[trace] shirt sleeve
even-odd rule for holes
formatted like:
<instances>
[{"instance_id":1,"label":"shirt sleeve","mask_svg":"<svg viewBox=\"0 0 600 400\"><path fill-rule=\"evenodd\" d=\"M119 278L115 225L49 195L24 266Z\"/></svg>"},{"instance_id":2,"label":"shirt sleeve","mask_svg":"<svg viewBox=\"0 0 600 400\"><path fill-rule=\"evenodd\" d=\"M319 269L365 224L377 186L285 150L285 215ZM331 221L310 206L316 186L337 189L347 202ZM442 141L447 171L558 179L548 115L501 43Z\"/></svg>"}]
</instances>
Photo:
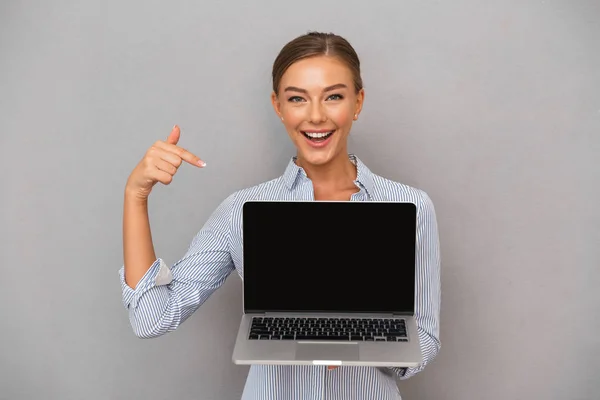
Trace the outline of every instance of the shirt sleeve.
<instances>
[{"instance_id":1,"label":"shirt sleeve","mask_svg":"<svg viewBox=\"0 0 600 400\"><path fill-rule=\"evenodd\" d=\"M417 222L416 263L415 317L423 357L423 361L419 366L411 368L389 368L402 380L407 379L422 371L439 353L441 346L439 335L441 294L441 281L440 250L437 221L434 206L430 198L425 192L421 191L421 200L418 206Z\"/></svg>"},{"instance_id":2,"label":"shirt sleeve","mask_svg":"<svg viewBox=\"0 0 600 400\"><path fill-rule=\"evenodd\" d=\"M119 271L124 306L128 309L130 322L136 336L143 338L150 338L159 336L174 330L205 302L215 290L221 287L234 268L230 252L231 238L231 221L236 194L232 194L219 205L192 241L184 257L174 264L171 268L160 258L155 261L133 290L124 280L124 266Z\"/></svg>"}]
</instances>

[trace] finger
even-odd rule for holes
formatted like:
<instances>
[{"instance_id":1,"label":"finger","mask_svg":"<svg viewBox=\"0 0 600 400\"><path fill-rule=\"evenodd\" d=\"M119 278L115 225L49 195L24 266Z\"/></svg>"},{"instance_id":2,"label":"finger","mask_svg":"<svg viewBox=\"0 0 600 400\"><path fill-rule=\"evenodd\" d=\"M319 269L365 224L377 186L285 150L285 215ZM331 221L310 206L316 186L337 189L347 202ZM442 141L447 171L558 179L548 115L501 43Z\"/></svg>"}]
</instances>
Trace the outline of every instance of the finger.
<instances>
[{"instance_id":1,"label":"finger","mask_svg":"<svg viewBox=\"0 0 600 400\"><path fill-rule=\"evenodd\" d=\"M176 125L175 124L172 130L167 139L167 143L175 145L178 143L180 136L180 128Z\"/></svg>"},{"instance_id":2,"label":"finger","mask_svg":"<svg viewBox=\"0 0 600 400\"><path fill-rule=\"evenodd\" d=\"M153 175L153 176L156 181L161 183L165 185L169 185L172 181L174 176L164 171L157 169L155 169Z\"/></svg>"},{"instance_id":3,"label":"finger","mask_svg":"<svg viewBox=\"0 0 600 400\"><path fill-rule=\"evenodd\" d=\"M154 161L155 166L160 170L165 172L171 175L174 175L177 171L177 167L171 163L162 159L159 159Z\"/></svg>"},{"instance_id":4,"label":"finger","mask_svg":"<svg viewBox=\"0 0 600 400\"><path fill-rule=\"evenodd\" d=\"M181 147L165 142L158 142L157 146L163 149L176 155L184 161L185 161L192 165L202 167L206 166L206 163L198 157L187 150Z\"/></svg>"},{"instance_id":5,"label":"finger","mask_svg":"<svg viewBox=\"0 0 600 400\"><path fill-rule=\"evenodd\" d=\"M174 166L174 167L179 168L183 161L179 156L169 151L165 151L161 149L160 153L158 153L158 157Z\"/></svg>"},{"instance_id":6,"label":"finger","mask_svg":"<svg viewBox=\"0 0 600 400\"><path fill-rule=\"evenodd\" d=\"M339 366L328 366L328 368L327 366L328 370L332 370L337 368Z\"/></svg>"}]
</instances>

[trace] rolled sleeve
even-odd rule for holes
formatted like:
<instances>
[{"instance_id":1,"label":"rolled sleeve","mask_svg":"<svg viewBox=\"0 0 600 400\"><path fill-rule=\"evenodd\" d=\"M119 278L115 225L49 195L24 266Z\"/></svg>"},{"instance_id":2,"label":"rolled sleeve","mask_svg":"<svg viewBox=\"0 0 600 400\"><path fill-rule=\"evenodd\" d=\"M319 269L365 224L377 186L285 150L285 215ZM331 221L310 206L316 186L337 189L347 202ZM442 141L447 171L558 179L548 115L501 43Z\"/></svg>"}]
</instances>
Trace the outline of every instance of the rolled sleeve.
<instances>
[{"instance_id":1,"label":"rolled sleeve","mask_svg":"<svg viewBox=\"0 0 600 400\"><path fill-rule=\"evenodd\" d=\"M173 276L170 269L163 259L158 258L151 266L138 283L135 289L133 289L126 283L124 273L124 266L119 271L119 275L121 283L123 304L127 309L136 308L139 300L143 294L155 286L166 285L171 283Z\"/></svg>"}]
</instances>

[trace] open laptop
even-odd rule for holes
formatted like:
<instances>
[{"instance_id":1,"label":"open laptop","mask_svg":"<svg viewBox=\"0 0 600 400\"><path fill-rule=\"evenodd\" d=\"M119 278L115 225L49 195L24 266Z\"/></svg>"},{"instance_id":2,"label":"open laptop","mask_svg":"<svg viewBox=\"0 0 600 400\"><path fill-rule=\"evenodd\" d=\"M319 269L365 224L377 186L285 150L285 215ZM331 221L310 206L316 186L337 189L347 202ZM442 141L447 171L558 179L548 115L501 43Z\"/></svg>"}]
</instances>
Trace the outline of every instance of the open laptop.
<instances>
[{"instance_id":1,"label":"open laptop","mask_svg":"<svg viewBox=\"0 0 600 400\"><path fill-rule=\"evenodd\" d=\"M232 358L235 364L310 365L332 365L410 367L420 365L422 357L414 314L415 280L416 206L408 202L249 201L243 205L243 314Z\"/></svg>"}]
</instances>

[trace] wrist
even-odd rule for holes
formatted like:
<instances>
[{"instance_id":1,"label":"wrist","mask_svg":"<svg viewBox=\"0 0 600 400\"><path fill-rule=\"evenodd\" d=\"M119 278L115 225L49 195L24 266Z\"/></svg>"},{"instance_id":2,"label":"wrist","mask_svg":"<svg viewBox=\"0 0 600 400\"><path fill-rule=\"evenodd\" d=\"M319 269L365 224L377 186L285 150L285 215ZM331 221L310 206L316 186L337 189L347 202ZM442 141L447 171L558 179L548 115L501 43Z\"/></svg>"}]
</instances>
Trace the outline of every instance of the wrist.
<instances>
[{"instance_id":1,"label":"wrist","mask_svg":"<svg viewBox=\"0 0 600 400\"><path fill-rule=\"evenodd\" d=\"M124 195L125 199L125 203L128 204L140 206L147 206L148 202L148 196L143 195L139 193L139 191L127 187L126 186Z\"/></svg>"}]
</instances>

